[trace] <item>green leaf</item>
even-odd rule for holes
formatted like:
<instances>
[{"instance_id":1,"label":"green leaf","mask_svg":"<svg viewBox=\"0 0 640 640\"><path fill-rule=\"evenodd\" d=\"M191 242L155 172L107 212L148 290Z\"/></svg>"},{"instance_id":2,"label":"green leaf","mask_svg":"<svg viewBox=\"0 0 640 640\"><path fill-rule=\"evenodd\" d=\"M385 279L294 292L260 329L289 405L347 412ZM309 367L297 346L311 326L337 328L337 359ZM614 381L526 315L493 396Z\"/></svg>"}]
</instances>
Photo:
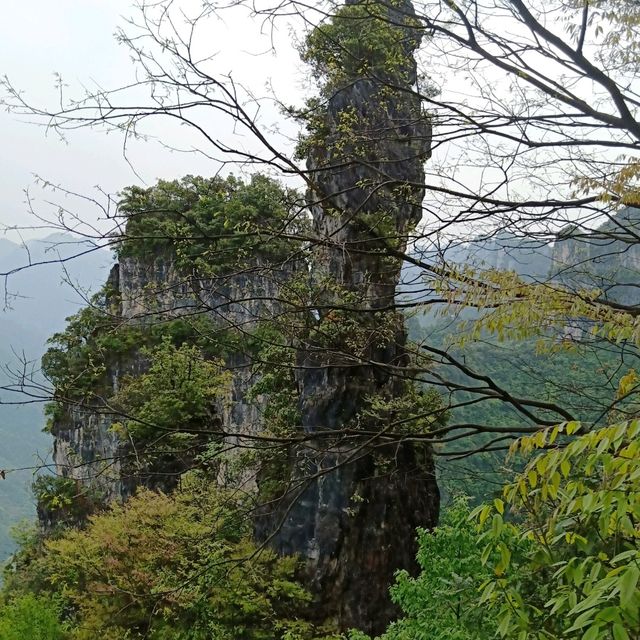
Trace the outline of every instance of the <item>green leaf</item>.
<instances>
[{"instance_id":1,"label":"green leaf","mask_svg":"<svg viewBox=\"0 0 640 640\"><path fill-rule=\"evenodd\" d=\"M577 431L580 429L580 423L576 421L571 421L567 423L566 424L566 431L567 435L572 435Z\"/></svg>"},{"instance_id":2,"label":"green leaf","mask_svg":"<svg viewBox=\"0 0 640 640\"><path fill-rule=\"evenodd\" d=\"M489 600L491 596L494 591L496 585L495 580L487 583L482 591L479 603L483 603Z\"/></svg>"},{"instance_id":3,"label":"green leaf","mask_svg":"<svg viewBox=\"0 0 640 640\"><path fill-rule=\"evenodd\" d=\"M481 560L482 564L486 564L493 548L493 545L490 543L485 546L485 547L482 552L481 556Z\"/></svg>"},{"instance_id":4,"label":"green leaf","mask_svg":"<svg viewBox=\"0 0 640 640\"><path fill-rule=\"evenodd\" d=\"M582 636L582 640L596 640L599 636L600 630L600 626L594 625L587 630Z\"/></svg>"},{"instance_id":5,"label":"green leaf","mask_svg":"<svg viewBox=\"0 0 640 640\"><path fill-rule=\"evenodd\" d=\"M640 569L634 565L630 565L621 577L620 584L620 605L624 608L628 607L636 593L636 588L640 574Z\"/></svg>"},{"instance_id":6,"label":"green leaf","mask_svg":"<svg viewBox=\"0 0 640 640\"><path fill-rule=\"evenodd\" d=\"M511 557L511 552L505 544L501 543L500 547L501 563L502 567L506 570L509 566Z\"/></svg>"},{"instance_id":7,"label":"green leaf","mask_svg":"<svg viewBox=\"0 0 640 640\"><path fill-rule=\"evenodd\" d=\"M512 615L510 610L503 615L497 630L499 634L503 637L505 637L509 629L510 624Z\"/></svg>"},{"instance_id":8,"label":"green leaf","mask_svg":"<svg viewBox=\"0 0 640 640\"><path fill-rule=\"evenodd\" d=\"M590 624L592 621L594 614L594 610L590 609L578 616L578 617L567 631L567 633L578 630Z\"/></svg>"},{"instance_id":9,"label":"green leaf","mask_svg":"<svg viewBox=\"0 0 640 640\"><path fill-rule=\"evenodd\" d=\"M490 505L486 505L480 510L479 517L479 524L482 525L484 524L490 514L491 510L491 506ZM475 515L475 510L474 513Z\"/></svg>"},{"instance_id":10,"label":"green leaf","mask_svg":"<svg viewBox=\"0 0 640 640\"><path fill-rule=\"evenodd\" d=\"M611 622L618 621L620 618L619 607L610 606L612 607L607 607L599 612L595 618L599 620L605 622Z\"/></svg>"},{"instance_id":11,"label":"green leaf","mask_svg":"<svg viewBox=\"0 0 640 640\"><path fill-rule=\"evenodd\" d=\"M619 623L615 623L612 628L613 640L629 640L629 636L625 628Z\"/></svg>"},{"instance_id":12,"label":"green leaf","mask_svg":"<svg viewBox=\"0 0 640 640\"><path fill-rule=\"evenodd\" d=\"M503 530L503 519L499 514L495 514L492 520L492 532L493 536L497 538Z\"/></svg>"}]
</instances>

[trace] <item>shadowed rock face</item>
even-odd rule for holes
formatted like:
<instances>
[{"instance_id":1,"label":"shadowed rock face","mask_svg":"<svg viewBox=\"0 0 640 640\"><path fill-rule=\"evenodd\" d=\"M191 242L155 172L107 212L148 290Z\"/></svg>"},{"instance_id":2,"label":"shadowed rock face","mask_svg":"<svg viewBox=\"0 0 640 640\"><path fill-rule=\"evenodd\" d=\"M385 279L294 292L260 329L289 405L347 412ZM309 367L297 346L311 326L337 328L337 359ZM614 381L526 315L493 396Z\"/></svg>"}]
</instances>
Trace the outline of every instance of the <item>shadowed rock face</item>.
<instances>
[{"instance_id":1,"label":"shadowed rock face","mask_svg":"<svg viewBox=\"0 0 640 640\"><path fill-rule=\"evenodd\" d=\"M284 498L285 505L274 514L280 528L273 542L282 553L299 553L309 559L308 569L320 616L335 619L341 628L356 627L375 633L380 632L394 612L387 593L396 570L414 568L416 526L435 526L440 501L430 449L407 444L381 445L362 436L346 439L339 434L342 429L363 426L369 431L385 429L385 423L364 423L358 416L370 397L394 398L404 393L404 384L394 372L407 366L403 320L392 308L402 264L388 252L405 250L408 235L420 219L424 177L423 163L430 155L430 124L421 112L420 100L411 90L417 76L413 54L420 41L411 28L396 28L407 58L384 78L350 77L327 98L323 120L324 141L311 147L307 165L314 187L308 194L314 232L319 241L312 257L313 286L325 294L317 325L330 327L327 306L349 304L358 308L356 332L347 346L343 335L328 344L325 331L322 344L311 338L298 351L300 398L303 430L319 437L293 453L291 463L301 484ZM389 20L398 25L415 14L410 2L389 11ZM345 113L351 125L345 134Z\"/></svg>"},{"instance_id":2,"label":"shadowed rock face","mask_svg":"<svg viewBox=\"0 0 640 640\"><path fill-rule=\"evenodd\" d=\"M408 236L421 218L425 176L423 164L430 155L431 132L429 119L423 116L420 100L412 88L416 80L416 65L413 55L420 42L413 29L398 26L396 30L406 56L386 78L355 77L345 79L340 88L332 91L326 103L321 144L311 146L307 166L315 187L308 194L314 232L319 241L312 258L312 270L315 288L323 290L326 306L345 304L345 299L359 310L358 323L371 325L372 332L380 332L385 325L396 324L396 329L390 338L371 340L371 344L362 344L359 359L347 354L326 360L324 346L310 344L301 353L301 359L308 372L301 374L303 423L307 431L338 428L358 411L361 395L389 382L385 368L366 365L367 359L386 365L401 366L406 363L403 346L405 341L403 321L388 309L393 305L402 264L389 253L405 250ZM390 23L399 25L416 15L409 1L388 10ZM345 133L345 117L350 124Z\"/></svg>"}]
</instances>

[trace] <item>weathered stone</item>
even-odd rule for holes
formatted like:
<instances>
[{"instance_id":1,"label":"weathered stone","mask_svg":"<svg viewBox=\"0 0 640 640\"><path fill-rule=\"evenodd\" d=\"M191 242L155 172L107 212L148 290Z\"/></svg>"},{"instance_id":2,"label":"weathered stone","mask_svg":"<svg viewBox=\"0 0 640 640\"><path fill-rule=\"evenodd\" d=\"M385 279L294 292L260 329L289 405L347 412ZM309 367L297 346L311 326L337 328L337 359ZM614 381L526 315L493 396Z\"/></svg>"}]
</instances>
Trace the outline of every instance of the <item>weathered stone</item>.
<instances>
[{"instance_id":1,"label":"weathered stone","mask_svg":"<svg viewBox=\"0 0 640 640\"><path fill-rule=\"evenodd\" d=\"M302 432L311 437L304 446L290 447L282 456L284 498L265 505L256 523L256 535L284 554L299 554L306 559L307 581L314 595L318 620L333 619L340 628L357 627L376 634L395 612L387 594L395 570L414 567L416 526L433 527L438 516L439 498L430 448L407 442L383 442L357 433L359 416L369 397L395 398L406 392L401 373L408 364L402 318L393 309L401 264L391 253L405 250L408 234L420 220L424 178L423 163L430 153L430 125L412 88L416 79L414 53L420 38L408 26L402 40L407 59L399 63L396 75L383 79L353 78L328 98L324 118L327 140L312 147L307 167L314 184L307 197L317 241L311 251L311 264L290 263L279 271L255 256L251 267L241 272L209 279L180 273L171 255L124 259L110 274L108 304L123 322L146 323L160 316L205 313L218 328L250 331L261 321L280 318L280 287L300 268L310 275L320 308L300 311L320 324L328 322L333 309L345 301L357 309L358 348L344 344L344 336L329 346L310 336L297 344L297 380ZM70 411L54 425L56 464L60 472L90 486L98 487L109 501L126 499L138 483L157 486L151 476L131 476L124 461L133 451L110 432L111 417L87 409ZM263 410L268 398L247 399L247 391L255 381L250 356L240 352L226 356L233 380L216 413L228 432L254 436L263 429ZM125 363L113 363L109 372L114 391L123 373L141 373L146 364L135 358ZM340 116L347 110L356 116L352 131L364 145L341 139ZM398 24L415 13L409 1L389 10L389 19ZM365 429L382 431L387 425L368 422ZM252 486L253 474L233 480ZM222 469L218 481L228 482Z\"/></svg>"},{"instance_id":2,"label":"weathered stone","mask_svg":"<svg viewBox=\"0 0 640 640\"><path fill-rule=\"evenodd\" d=\"M268 268L257 255L252 269L228 276L195 280L180 273L171 256L159 256L150 261L134 258L126 258L112 268L107 284L107 307L126 324L147 324L175 317L203 314L210 319L214 328L221 331L238 329L250 333L260 321L268 320L281 312L277 302L280 283L291 276L292 270ZM122 442L110 429L118 418L96 399L95 405L76 406L68 404L63 414L53 423L54 447L53 458L58 474L75 479L93 490L107 502L126 500L139 485L169 490L177 483L180 473L187 466L165 458L166 468L148 467L138 457L130 442ZM216 406L216 413L225 430L231 433L254 435L262 429L262 414L266 397L247 399L248 391L255 382L251 360L247 353L239 352L226 355L225 365L232 374L230 384ZM117 391L120 379L126 375L140 375L149 365L137 351L124 359L113 359L108 362L108 396ZM255 472L249 469L244 478L245 489L253 485ZM240 437L229 437L228 445L239 444ZM220 468L220 483L226 482L224 468Z\"/></svg>"},{"instance_id":3,"label":"weathered stone","mask_svg":"<svg viewBox=\"0 0 640 640\"><path fill-rule=\"evenodd\" d=\"M392 252L406 249L407 237L421 218L425 176L423 164L430 154L431 125L422 113L419 96L411 90L416 77L413 53L420 41L414 32L408 28L404 37L406 60L386 79L350 77L327 98L322 128L327 137L311 147L307 167L314 186L308 195L316 241L311 266L315 288L325 290L318 316L319 327L338 308L353 305L359 331L365 329L356 349L339 338L327 345L310 339L299 347L298 359L302 429L319 437L294 452L292 464L300 485L287 493L258 533L264 536L280 527L272 542L281 553L300 553L306 560L319 618L335 619L341 629L355 627L378 634L395 612L387 593L396 570L415 567L415 527L432 527L438 520L439 496L430 449L408 443L384 444L367 436L346 438L339 433L346 428L357 428L359 414L370 396L397 397L406 386L396 368L407 367L403 321L393 309L401 265ZM389 10L389 19L398 24L415 13L409 1ZM352 124L346 135L343 126L345 112ZM386 424L368 424L369 429L384 431Z\"/></svg>"}]
</instances>

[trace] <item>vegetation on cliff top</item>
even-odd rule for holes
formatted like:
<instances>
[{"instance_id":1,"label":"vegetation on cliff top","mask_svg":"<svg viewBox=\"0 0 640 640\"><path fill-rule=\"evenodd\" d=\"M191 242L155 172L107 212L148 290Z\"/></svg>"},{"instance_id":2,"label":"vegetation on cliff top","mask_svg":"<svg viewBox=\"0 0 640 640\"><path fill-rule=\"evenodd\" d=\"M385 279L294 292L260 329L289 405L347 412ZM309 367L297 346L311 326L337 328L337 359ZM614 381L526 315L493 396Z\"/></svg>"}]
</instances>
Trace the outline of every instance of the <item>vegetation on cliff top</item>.
<instances>
[{"instance_id":1,"label":"vegetation on cliff top","mask_svg":"<svg viewBox=\"0 0 640 640\"><path fill-rule=\"evenodd\" d=\"M247 182L232 176L227 178L190 176L171 181L162 180L148 189L134 186L123 189L119 205L119 212L127 229L116 249L119 259L136 256L151 259L171 255L179 269L186 273L201 277L213 276L239 272L248 267L255 267L258 255L266 265L275 265L290 258L295 244L291 236L305 229L305 215L300 194L265 176L256 174Z\"/></svg>"}]
</instances>

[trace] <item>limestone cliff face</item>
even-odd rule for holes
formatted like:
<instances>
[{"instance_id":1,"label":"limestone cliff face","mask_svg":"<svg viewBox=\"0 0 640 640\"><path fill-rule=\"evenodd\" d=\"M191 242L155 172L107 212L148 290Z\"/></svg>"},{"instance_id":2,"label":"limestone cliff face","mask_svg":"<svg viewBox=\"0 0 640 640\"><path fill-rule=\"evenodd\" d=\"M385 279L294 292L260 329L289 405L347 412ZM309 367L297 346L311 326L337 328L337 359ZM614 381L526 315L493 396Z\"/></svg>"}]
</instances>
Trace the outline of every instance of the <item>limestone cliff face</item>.
<instances>
[{"instance_id":1,"label":"limestone cliff face","mask_svg":"<svg viewBox=\"0 0 640 640\"><path fill-rule=\"evenodd\" d=\"M323 143L311 145L307 166L313 186L307 195L317 241L311 255L312 288L319 293L318 331L301 345L298 355L302 427L307 434L319 436L295 452L294 472L301 480L297 492L286 495L286 513L278 512L281 522L274 544L282 553L299 553L307 558L320 614L337 620L341 628L356 626L377 634L394 613L386 591L396 569L413 569L415 527L436 525L440 500L430 450L403 443L389 444L357 435L358 428L381 432L390 425L361 415L370 398L395 399L405 392L402 370L407 366L403 320L392 310L402 264L392 254L406 248L407 236L421 219L424 177L423 163L430 156L430 124L421 111L420 98L411 90L417 76L413 54L420 40L409 27L399 28L415 15L411 4L403 1L396 9L388 8L388 24L396 25L396 35L403 40L404 58L392 74L380 79L362 76L346 77L339 88L332 87L322 115ZM351 306L357 319L345 335L341 327L351 319L349 313L336 310ZM356 432L346 438L345 428Z\"/></svg>"},{"instance_id":2,"label":"limestone cliff face","mask_svg":"<svg viewBox=\"0 0 640 640\"><path fill-rule=\"evenodd\" d=\"M108 293L107 305L121 325L144 326L173 317L192 317L203 314L210 319L215 331L251 332L258 323L277 317L281 310L277 300L280 283L290 277L296 267L275 269L270 265L267 269L258 255L250 268L231 275L212 278L192 278L181 273L170 254L149 259L126 258L112 268L107 285ZM93 492L104 502L126 500L139 485L170 490L187 464L167 459L163 469L146 468L132 444L119 438L110 428L119 419L97 398L95 402L86 404L66 404L64 411L52 424L54 443L53 459L59 475L77 480L81 486ZM261 430L265 397L247 399L247 392L255 382L251 359L246 353L240 351L227 353L225 364L231 373L230 385L215 408L220 422L229 433L254 434ZM107 363L107 388L104 392L105 399L117 390L123 375L139 375L148 367L144 358L135 350L124 357L110 359ZM220 482L225 482L224 472L221 468Z\"/></svg>"},{"instance_id":3,"label":"limestone cliff face","mask_svg":"<svg viewBox=\"0 0 640 640\"><path fill-rule=\"evenodd\" d=\"M349 355L326 362L323 348L316 349L312 342L301 352L301 358L309 367L301 376L303 421L306 430L334 429L354 415L363 395L389 379L384 365L403 365L403 323L387 312L393 305L402 264L389 252L405 250L408 235L421 218L424 193L424 162L430 155L431 132L429 119L422 114L420 97L412 90L416 79L416 65L413 55L421 40L410 28L397 27L397 37L402 38L404 57L390 77L379 79L358 74L344 79L339 88L332 90L323 115L323 138L320 144L311 144L307 165L313 187L307 194L317 243L312 254L313 285L325 293L320 299L331 310L332 305L354 304L359 313L359 321L379 330L386 324L398 326L391 337L363 345L364 353L356 360ZM411 2L403 2L396 9L388 8L390 24L400 25L415 16ZM366 365L368 358L384 366ZM321 320L328 311L320 309ZM345 118L351 123L345 130ZM349 365L341 369L337 364Z\"/></svg>"},{"instance_id":4,"label":"limestone cliff face","mask_svg":"<svg viewBox=\"0 0 640 640\"><path fill-rule=\"evenodd\" d=\"M111 416L83 408L68 408L64 416L57 421L53 428L54 439L53 460L59 475L75 479L85 488L95 490L103 501L109 502L122 500L132 494L132 487L123 473L122 461L128 454L126 443L122 443L110 430L113 422Z\"/></svg>"},{"instance_id":5,"label":"limestone cliff face","mask_svg":"<svg viewBox=\"0 0 640 640\"><path fill-rule=\"evenodd\" d=\"M282 459L282 484L289 487L281 498L267 504L256 519L256 534L284 554L298 554L306 560L306 573L319 620L331 619L341 628L357 627L374 634L382 630L394 612L387 593L396 570L414 568L416 526L433 527L438 519L439 495L429 447L382 437L393 420L393 412L377 415L365 411L372 401L391 402L406 395L409 361L402 318L393 308L402 263L396 256L406 248L407 237L420 219L424 177L423 163L430 156L430 125L415 91L416 67L413 55L421 40L412 28L413 6L407 1L386 10L388 21L401 39L403 56L383 78L354 75L330 93L322 113L324 140L310 144L308 206L315 238L305 263L287 262L276 270L255 254L246 269L208 278L180 272L170 253L144 258L126 257L112 270L108 306L121 322L142 325L156 318L205 313L218 328L248 333L264 320L277 324L283 312L280 287L298 271L298 280L309 279L311 310L302 305L297 324L310 330L298 334L295 383L300 420L295 433L309 438L304 446L292 446ZM88 408L70 409L54 423L55 461L60 472L99 489L108 500L125 500L138 484L167 487L151 475L129 473L136 452L110 432L111 416ZM241 351L225 355L233 379L226 397L217 408L218 419L228 432L251 435L263 430L263 411L269 398L249 399L247 392L255 381L251 358ZM146 364L137 356L109 364L109 385L116 390L122 375L142 372Z\"/></svg>"}]
</instances>

